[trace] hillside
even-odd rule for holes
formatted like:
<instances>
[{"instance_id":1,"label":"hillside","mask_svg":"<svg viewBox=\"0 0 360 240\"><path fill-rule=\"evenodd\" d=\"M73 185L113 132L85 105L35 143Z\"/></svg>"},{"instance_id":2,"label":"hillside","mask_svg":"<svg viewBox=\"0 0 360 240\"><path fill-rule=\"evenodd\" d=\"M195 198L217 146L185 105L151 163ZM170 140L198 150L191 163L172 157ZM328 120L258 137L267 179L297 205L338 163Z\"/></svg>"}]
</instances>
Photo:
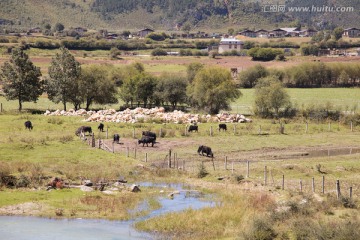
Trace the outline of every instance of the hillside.
<instances>
[{"instance_id":1,"label":"hillside","mask_svg":"<svg viewBox=\"0 0 360 240\"><path fill-rule=\"evenodd\" d=\"M270 5L263 2L276 2L271 0L266 1L250 0L201 0L130 0L61 0L57 1L47 0L1 0L0 5L0 24L7 28L24 29L31 27L43 27L47 22L53 26L58 22L63 24L66 28L82 26L91 29L128 30L136 30L146 27L170 31L179 30L185 24L190 24L192 30L226 30L230 28L237 30L244 28L272 28L278 26L294 26L299 20L302 24L320 28L331 28L337 25L344 27L359 27L360 17L360 0L320 0L316 1L310 0L286 0L285 11L265 11ZM288 8L312 6L352 7L346 12L331 12L324 10L313 12L300 10L292 11Z\"/></svg>"}]
</instances>

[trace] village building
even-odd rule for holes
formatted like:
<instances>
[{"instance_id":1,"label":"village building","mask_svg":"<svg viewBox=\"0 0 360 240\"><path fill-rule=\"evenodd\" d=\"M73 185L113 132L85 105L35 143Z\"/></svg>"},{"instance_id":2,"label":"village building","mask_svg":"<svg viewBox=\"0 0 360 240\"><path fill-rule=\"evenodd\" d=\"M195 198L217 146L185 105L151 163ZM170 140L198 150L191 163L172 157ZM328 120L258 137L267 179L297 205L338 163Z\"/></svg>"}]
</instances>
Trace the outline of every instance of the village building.
<instances>
[{"instance_id":1,"label":"village building","mask_svg":"<svg viewBox=\"0 0 360 240\"><path fill-rule=\"evenodd\" d=\"M267 38L269 33L269 31L262 29L255 31L256 35L256 37L265 38Z\"/></svg>"},{"instance_id":2,"label":"village building","mask_svg":"<svg viewBox=\"0 0 360 240\"><path fill-rule=\"evenodd\" d=\"M138 32L138 36L142 38L144 38L149 34L155 31L153 30L148 28L144 28L146 29L143 29L139 31Z\"/></svg>"},{"instance_id":3,"label":"village building","mask_svg":"<svg viewBox=\"0 0 360 240\"><path fill-rule=\"evenodd\" d=\"M300 35L299 36L307 37L311 37L315 36L318 32L317 30L311 29L308 29L300 31Z\"/></svg>"},{"instance_id":4,"label":"village building","mask_svg":"<svg viewBox=\"0 0 360 240\"><path fill-rule=\"evenodd\" d=\"M234 51L232 50L238 51L242 50L244 45L245 44L241 41L237 39L233 38L222 38L220 41L218 48L218 53L220 54L229 51Z\"/></svg>"},{"instance_id":5,"label":"village building","mask_svg":"<svg viewBox=\"0 0 360 240\"><path fill-rule=\"evenodd\" d=\"M241 32L238 34L244 36L249 37L257 37L256 33L254 31L250 30L245 30Z\"/></svg>"},{"instance_id":6,"label":"village building","mask_svg":"<svg viewBox=\"0 0 360 240\"><path fill-rule=\"evenodd\" d=\"M301 29L299 28L279 28L282 30L286 31L286 32L285 36L288 37L298 37L300 34Z\"/></svg>"},{"instance_id":7,"label":"village building","mask_svg":"<svg viewBox=\"0 0 360 240\"><path fill-rule=\"evenodd\" d=\"M360 29L356 28L348 28L344 30L343 36L349 37L351 38L360 37Z\"/></svg>"},{"instance_id":8,"label":"village building","mask_svg":"<svg viewBox=\"0 0 360 240\"><path fill-rule=\"evenodd\" d=\"M270 31L268 36L271 38L282 38L286 36L287 32L285 30L278 28L279 29L275 29L271 31Z\"/></svg>"}]
</instances>

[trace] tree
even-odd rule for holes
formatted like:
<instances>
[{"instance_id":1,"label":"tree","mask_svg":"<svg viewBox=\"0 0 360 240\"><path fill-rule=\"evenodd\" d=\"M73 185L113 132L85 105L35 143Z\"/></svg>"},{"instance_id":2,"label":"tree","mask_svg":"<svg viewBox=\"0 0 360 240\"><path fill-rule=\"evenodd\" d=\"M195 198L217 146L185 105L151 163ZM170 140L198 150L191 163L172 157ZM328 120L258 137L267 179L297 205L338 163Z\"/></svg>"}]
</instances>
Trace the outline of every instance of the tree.
<instances>
[{"instance_id":1,"label":"tree","mask_svg":"<svg viewBox=\"0 0 360 240\"><path fill-rule=\"evenodd\" d=\"M187 23L182 27L182 31L184 31L188 36L189 34L191 29L191 25L188 23Z\"/></svg>"},{"instance_id":2,"label":"tree","mask_svg":"<svg viewBox=\"0 0 360 240\"><path fill-rule=\"evenodd\" d=\"M187 65L187 79L189 83L193 83L192 82L196 75L198 71L204 68L204 65L200 63L196 62L194 62Z\"/></svg>"},{"instance_id":3,"label":"tree","mask_svg":"<svg viewBox=\"0 0 360 240\"><path fill-rule=\"evenodd\" d=\"M231 36L234 34L235 30L233 28L229 28L228 30L228 34Z\"/></svg>"},{"instance_id":4,"label":"tree","mask_svg":"<svg viewBox=\"0 0 360 240\"><path fill-rule=\"evenodd\" d=\"M171 104L173 109L174 111L178 103L185 103L187 98L186 93L186 89L188 84L186 78L180 75L176 74L170 74L166 73L162 75L161 75L157 84L155 94L154 94L157 101L162 103L167 102Z\"/></svg>"},{"instance_id":5,"label":"tree","mask_svg":"<svg viewBox=\"0 0 360 240\"><path fill-rule=\"evenodd\" d=\"M79 78L81 71L81 67L79 62L75 60L74 56L70 53L68 49L62 47L60 49L60 53L56 53L52 60L48 71L49 75L47 82L46 90L48 94L48 98L52 101L56 103L62 102L65 110L66 110L66 103L70 102L74 104L75 109L77 109L83 101L81 94L81 90L79 84Z\"/></svg>"},{"instance_id":6,"label":"tree","mask_svg":"<svg viewBox=\"0 0 360 240\"><path fill-rule=\"evenodd\" d=\"M334 37L336 41L342 38L343 32L344 34L344 29L340 27L338 27L334 29L332 34L333 34Z\"/></svg>"},{"instance_id":7,"label":"tree","mask_svg":"<svg viewBox=\"0 0 360 240\"><path fill-rule=\"evenodd\" d=\"M95 102L95 103L102 104L117 103L118 101L116 97L117 89L114 81L110 77L109 70L106 66L96 65L91 65L85 68L82 68L80 78L79 87L81 90L80 95L81 93L86 104L86 110L89 110L90 105Z\"/></svg>"},{"instance_id":8,"label":"tree","mask_svg":"<svg viewBox=\"0 0 360 240\"><path fill-rule=\"evenodd\" d=\"M64 26L64 25L60 23L56 23L54 27L54 31L58 32L63 31L65 27Z\"/></svg>"},{"instance_id":9,"label":"tree","mask_svg":"<svg viewBox=\"0 0 360 240\"><path fill-rule=\"evenodd\" d=\"M9 61L5 62L1 68L0 78L3 82L3 89L7 100L18 100L19 106L19 111L23 110L22 109L22 103L31 101L36 102L41 94L43 93L44 85L43 81L40 79L41 75L40 68L33 65L27 54L20 48L14 48Z\"/></svg>"},{"instance_id":10,"label":"tree","mask_svg":"<svg viewBox=\"0 0 360 240\"><path fill-rule=\"evenodd\" d=\"M240 80L240 85L245 88L251 88L255 86L258 80L259 79L265 77L269 75L269 71L263 66L259 64L256 65L246 70L241 72L238 76L239 82Z\"/></svg>"},{"instance_id":11,"label":"tree","mask_svg":"<svg viewBox=\"0 0 360 240\"><path fill-rule=\"evenodd\" d=\"M241 92L237 89L229 71L219 67L210 67L201 69L196 75L192 84L188 86L187 93L189 100L190 105L199 109L203 109L212 114L216 114L222 109L226 110L230 109L230 101L234 101L236 99L241 96Z\"/></svg>"},{"instance_id":12,"label":"tree","mask_svg":"<svg viewBox=\"0 0 360 240\"><path fill-rule=\"evenodd\" d=\"M290 106L290 98L289 96L283 87L281 82L273 76L263 78L259 80L256 86L255 93L255 113L261 116L266 117L270 116L274 114L278 116L281 108Z\"/></svg>"}]
</instances>

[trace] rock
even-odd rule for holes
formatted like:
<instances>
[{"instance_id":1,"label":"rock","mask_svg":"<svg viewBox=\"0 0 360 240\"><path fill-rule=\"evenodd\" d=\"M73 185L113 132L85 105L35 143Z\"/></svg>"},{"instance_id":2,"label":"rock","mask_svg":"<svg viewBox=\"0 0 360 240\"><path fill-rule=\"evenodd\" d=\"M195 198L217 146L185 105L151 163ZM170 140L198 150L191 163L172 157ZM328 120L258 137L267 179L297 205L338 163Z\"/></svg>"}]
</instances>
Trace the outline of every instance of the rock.
<instances>
[{"instance_id":1,"label":"rock","mask_svg":"<svg viewBox=\"0 0 360 240\"><path fill-rule=\"evenodd\" d=\"M80 189L81 191L88 192L94 191L94 189L90 187L85 186L81 186Z\"/></svg>"},{"instance_id":2,"label":"rock","mask_svg":"<svg viewBox=\"0 0 360 240\"><path fill-rule=\"evenodd\" d=\"M130 189L131 192L140 192L141 191L138 185L133 184Z\"/></svg>"},{"instance_id":3,"label":"rock","mask_svg":"<svg viewBox=\"0 0 360 240\"><path fill-rule=\"evenodd\" d=\"M115 192L108 190L103 191L101 192L107 195L114 195L115 193Z\"/></svg>"},{"instance_id":4,"label":"rock","mask_svg":"<svg viewBox=\"0 0 360 240\"><path fill-rule=\"evenodd\" d=\"M89 187L94 185L93 184L91 181L91 180L84 180L83 186L84 185Z\"/></svg>"}]
</instances>

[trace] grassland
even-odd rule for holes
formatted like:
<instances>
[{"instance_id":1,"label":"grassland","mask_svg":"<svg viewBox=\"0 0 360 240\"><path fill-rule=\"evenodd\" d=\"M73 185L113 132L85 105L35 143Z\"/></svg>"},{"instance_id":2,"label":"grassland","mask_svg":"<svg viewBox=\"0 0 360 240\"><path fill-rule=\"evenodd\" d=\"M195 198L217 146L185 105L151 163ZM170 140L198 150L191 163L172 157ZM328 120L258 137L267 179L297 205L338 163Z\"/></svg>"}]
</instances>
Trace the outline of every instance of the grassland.
<instances>
[{"instance_id":1,"label":"grassland","mask_svg":"<svg viewBox=\"0 0 360 240\"><path fill-rule=\"evenodd\" d=\"M18 114L0 114L0 129L1 175L10 174L17 177L26 176L31 180L32 190L27 188L11 189L2 187L0 193L0 202L1 210L10 205L31 203L32 214L50 217L71 217L127 219L135 216L128 214L130 209L136 209L141 202L146 201L150 204L147 210L134 213L139 216L154 208L158 207L156 199L159 191L144 188L141 193L135 194L123 190L112 196L103 195L98 191L85 194L75 189L66 189L47 192L45 188L48 177L58 176L72 183L78 183L85 178L94 181L115 179L123 175L130 183L142 181L171 182L184 182L195 186L204 193L212 194L211 200L216 202L216 207L194 211L190 209L180 213L172 213L137 223L137 228L148 231L155 231L173 239L258 239L253 236L258 230L259 224L271 224L270 229L278 236L299 236L296 230L300 223L311 222L313 228L305 231L313 232L318 222L322 222L322 226L332 233L331 226L345 229L345 222L351 221L354 227L359 225L357 205L360 194L359 175L360 171L359 156L355 151L360 142L358 135L360 130L356 128L350 131L349 126L334 124L330 131L327 124L310 123L307 134L304 130L305 125L291 121L286 124L286 134L279 134L278 125L269 120L254 119L252 123L237 125L235 136L230 123L228 133L214 132L214 136L209 136L208 128L217 126L213 123L199 124L200 132L184 136L181 132L186 126L177 124L158 124L148 123L134 124L106 123L110 136L116 132L121 133L121 141L132 149L136 141L132 137L133 126L138 134L143 130L150 130L158 133L161 127L166 134L154 148L138 147L137 159L131 154L128 158L124 151L113 153L96 148L92 148L74 135L74 131L79 125L83 125L83 118L75 117L48 117L40 115ZM337 148L354 148L354 154L307 158L295 157L292 154L315 150ZM182 160L186 161L186 170L174 168L170 169L158 167L168 152L169 147ZM211 146L215 154L214 170L211 161L205 157L199 157L196 152L197 145L205 143ZM344 200L337 200L334 189L336 179L340 179ZM24 120L30 120L35 124L32 131L25 130L23 124ZM200 162L203 162L207 176L198 178ZM325 176L325 194L321 194L321 178ZM353 199L348 200L349 186L353 187ZM250 161L250 174L247 178L246 160ZM268 175L266 186L264 182L264 169L266 165ZM315 193L312 192L311 182L313 177L315 181ZM286 176L284 188L282 191L282 175ZM299 190L299 179L303 182L303 191ZM225 156L229 157L226 170L224 166ZM96 130L97 123L87 123ZM357 237L355 232L347 232L351 237ZM144 161L145 152L148 152L148 162ZM278 158L286 155L291 157L284 159ZM262 134L257 128L262 125ZM286 219L286 228L282 222Z\"/></svg>"}]
</instances>

